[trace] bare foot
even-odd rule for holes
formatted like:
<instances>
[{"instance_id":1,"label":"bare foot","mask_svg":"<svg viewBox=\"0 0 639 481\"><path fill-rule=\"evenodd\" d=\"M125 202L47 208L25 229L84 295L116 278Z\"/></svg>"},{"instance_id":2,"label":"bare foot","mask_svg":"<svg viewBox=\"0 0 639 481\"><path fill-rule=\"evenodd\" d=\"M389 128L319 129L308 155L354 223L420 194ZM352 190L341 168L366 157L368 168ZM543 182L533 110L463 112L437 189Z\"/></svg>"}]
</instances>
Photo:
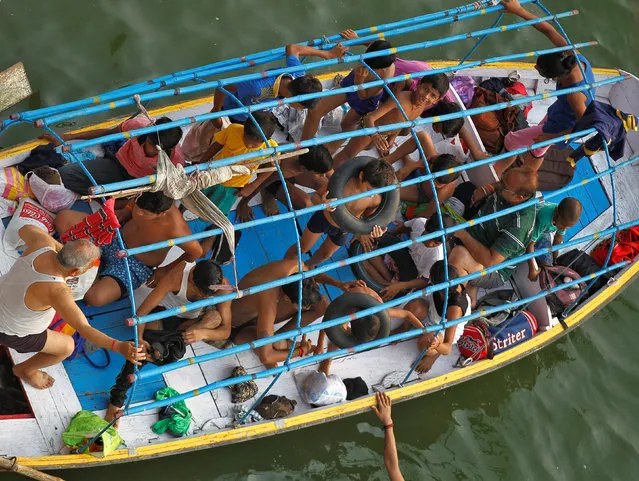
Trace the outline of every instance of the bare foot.
<instances>
[{"instance_id":1,"label":"bare foot","mask_svg":"<svg viewBox=\"0 0 639 481\"><path fill-rule=\"evenodd\" d=\"M266 216L273 216L279 214L280 212L279 208L277 204L276 198L270 195L264 195L263 193L262 200L262 204L264 212Z\"/></svg>"},{"instance_id":2,"label":"bare foot","mask_svg":"<svg viewBox=\"0 0 639 481\"><path fill-rule=\"evenodd\" d=\"M199 341L206 339L207 335L207 331L210 329L200 328L190 328L182 333L185 344L192 344Z\"/></svg>"},{"instance_id":3,"label":"bare foot","mask_svg":"<svg viewBox=\"0 0 639 481\"><path fill-rule=\"evenodd\" d=\"M436 355L427 355L423 357L417 365L415 371L421 374L427 373L432 367L434 363L440 355Z\"/></svg>"},{"instance_id":4,"label":"bare foot","mask_svg":"<svg viewBox=\"0 0 639 481\"><path fill-rule=\"evenodd\" d=\"M113 425L114 428L118 430L120 422L120 417L119 413L123 412L122 408L109 404L105 416L105 421L110 422L117 418L117 421Z\"/></svg>"},{"instance_id":5,"label":"bare foot","mask_svg":"<svg viewBox=\"0 0 639 481\"><path fill-rule=\"evenodd\" d=\"M54 378L50 376L44 372L40 370L35 370L30 372L26 372L21 369L18 364L18 366L14 366L13 371L16 376L33 387L42 390L50 388L55 382Z\"/></svg>"}]
</instances>

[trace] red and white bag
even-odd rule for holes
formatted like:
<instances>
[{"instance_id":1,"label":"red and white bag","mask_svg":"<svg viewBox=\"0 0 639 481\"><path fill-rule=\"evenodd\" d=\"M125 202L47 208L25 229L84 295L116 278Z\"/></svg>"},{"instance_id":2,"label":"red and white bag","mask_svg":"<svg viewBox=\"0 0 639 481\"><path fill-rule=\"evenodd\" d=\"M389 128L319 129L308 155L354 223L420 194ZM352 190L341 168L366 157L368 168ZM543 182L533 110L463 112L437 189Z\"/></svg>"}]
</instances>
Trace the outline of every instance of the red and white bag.
<instances>
[{"instance_id":1,"label":"red and white bag","mask_svg":"<svg viewBox=\"0 0 639 481\"><path fill-rule=\"evenodd\" d=\"M55 215L44 208L35 201L29 198L22 198L14 215L6 228L3 240L5 248L11 250L17 250L25 245L19 235L19 230L26 225L33 225L41 229L51 235L55 230L54 221Z\"/></svg>"}]
</instances>

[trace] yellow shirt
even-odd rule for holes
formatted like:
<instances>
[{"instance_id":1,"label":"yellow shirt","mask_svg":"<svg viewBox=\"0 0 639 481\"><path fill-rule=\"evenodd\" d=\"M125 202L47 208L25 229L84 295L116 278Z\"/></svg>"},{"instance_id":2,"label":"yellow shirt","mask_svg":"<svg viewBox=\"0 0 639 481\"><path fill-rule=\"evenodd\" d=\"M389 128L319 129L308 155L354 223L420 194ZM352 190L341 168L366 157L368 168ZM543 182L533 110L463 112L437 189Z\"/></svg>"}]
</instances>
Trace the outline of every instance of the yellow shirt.
<instances>
[{"instance_id":1,"label":"yellow shirt","mask_svg":"<svg viewBox=\"0 0 639 481\"><path fill-rule=\"evenodd\" d=\"M265 142L255 148L247 148L244 142L244 126L240 124L232 124L225 129L214 134L214 140L223 146L222 150L213 158L218 160L244 154L262 149L267 148ZM242 188L251 181L252 174L240 176L235 176L228 181L221 184L228 187ZM269 146L274 147L278 145L273 139L268 139ZM251 170L255 170L261 165L255 164L247 167ZM258 158L240 162L240 165L256 161Z\"/></svg>"}]
</instances>

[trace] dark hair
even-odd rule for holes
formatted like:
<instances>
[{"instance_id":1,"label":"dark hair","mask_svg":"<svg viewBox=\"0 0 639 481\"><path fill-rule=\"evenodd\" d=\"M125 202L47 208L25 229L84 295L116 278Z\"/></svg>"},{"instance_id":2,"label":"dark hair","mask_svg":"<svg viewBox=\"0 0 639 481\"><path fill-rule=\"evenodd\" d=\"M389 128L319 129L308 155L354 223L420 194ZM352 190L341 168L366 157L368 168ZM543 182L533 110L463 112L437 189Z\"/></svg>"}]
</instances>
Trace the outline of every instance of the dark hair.
<instances>
[{"instance_id":1,"label":"dark hair","mask_svg":"<svg viewBox=\"0 0 639 481\"><path fill-rule=\"evenodd\" d=\"M579 221L582 211L582 205L580 201L575 198L567 197L562 200L557 207L557 213L558 217L564 221L569 224L574 224Z\"/></svg>"},{"instance_id":2,"label":"dark hair","mask_svg":"<svg viewBox=\"0 0 639 481\"><path fill-rule=\"evenodd\" d=\"M424 234L431 234L441 229L438 217L436 214L432 214L429 218L425 224L424 229ZM439 239L436 238L432 240L441 240L441 238Z\"/></svg>"},{"instance_id":3,"label":"dark hair","mask_svg":"<svg viewBox=\"0 0 639 481\"><path fill-rule=\"evenodd\" d=\"M270 139L274 133L277 124L275 116L269 111L255 111L252 114L255 120L268 140ZM244 124L244 135L252 140L258 141L263 139L260 130L249 117Z\"/></svg>"},{"instance_id":4,"label":"dark hair","mask_svg":"<svg viewBox=\"0 0 639 481\"><path fill-rule=\"evenodd\" d=\"M178 145L182 137L182 131L180 127L174 127L169 129L149 133L138 136L138 142L141 146L148 138L153 145L160 145L164 151L169 151ZM172 121L169 117L160 117L155 121L155 125L161 125Z\"/></svg>"},{"instance_id":5,"label":"dark hair","mask_svg":"<svg viewBox=\"0 0 639 481\"><path fill-rule=\"evenodd\" d=\"M202 260L197 262L193 268L193 281L197 288L203 293L207 295L213 294L217 289L211 289L210 286L222 284L223 278L222 268L215 262L211 260Z\"/></svg>"},{"instance_id":6,"label":"dark hair","mask_svg":"<svg viewBox=\"0 0 639 481\"><path fill-rule=\"evenodd\" d=\"M572 54L568 54L565 52L556 52L538 56L536 63L538 67L540 75L546 78L558 78L567 75L574 67L577 63L577 58Z\"/></svg>"},{"instance_id":7,"label":"dark hair","mask_svg":"<svg viewBox=\"0 0 639 481\"><path fill-rule=\"evenodd\" d=\"M158 214L168 211L174 203L173 199L166 196L161 192L145 192L137 198L136 203L137 206L142 209L153 213Z\"/></svg>"},{"instance_id":8,"label":"dark hair","mask_svg":"<svg viewBox=\"0 0 639 481\"><path fill-rule=\"evenodd\" d=\"M446 282L446 263L442 260L437 260L432 266L430 270L429 276L432 286L441 283ZM458 271L455 266L448 264L448 279L449 281L460 277ZM449 296L453 296L457 290L457 286L453 286L448 289ZM436 291L439 295L443 297L445 289L444 290Z\"/></svg>"},{"instance_id":9,"label":"dark hair","mask_svg":"<svg viewBox=\"0 0 639 481\"><path fill-rule=\"evenodd\" d=\"M376 188L386 186L396 182L395 172L392 166L385 161L380 159L373 159L362 168L363 180L371 184L372 187Z\"/></svg>"},{"instance_id":10,"label":"dark hair","mask_svg":"<svg viewBox=\"0 0 639 481\"><path fill-rule=\"evenodd\" d=\"M431 172L439 172L443 171L460 166L462 164L454 155L450 154L441 154L434 160L432 165ZM460 175L460 172L453 172L434 179L438 182L442 184L449 184L456 181Z\"/></svg>"},{"instance_id":11,"label":"dark hair","mask_svg":"<svg viewBox=\"0 0 639 481\"><path fill-rule=\"evenodd\" d=\"M306 278L302 280L302 308L308 308L313 306L320 302L321 296L317 283L311 278ZM296 281L283 285L282 289L285 295L290 299L292 303L297 304L299 299L298 294L298 282Z\"/></svg>"},{"instance_id":12,"label":"dark hair","mask_svg":"<svg viewBox=\"0 0 639 481\"><path fill-rule=\"evenodd\" d=\"M373 69L383 69L388 67L394 63L396 59L396 54L390 54L377 57L365 59L364 62L367 66ZM370 44L366 50L366 54L367 53L384 50L393 48L390 42L386 40L376 40Z\"/></svg>"},{"instance_id":13,"label":"dark hair","mask_svg":"<svg viewBox=\"0 0 639 481\"><path fill-rule=\"evenodd\" d=\"M443 73L439 73L437 74L424 76L420 81L421 84L428 84L432 86L435 90L439 92L442 98L449 90L450 84L448 77Z\"/></svg>"},{"instance_id":14,"label":"dark hair","mask_svg":"<svg viewBox=\"0 0 639 481\"><path fill-rule=\"evenodd\" d=\"M438 122L433 124L433 128L436 124L440 127L442 135L447 138L451 138L459 134L464 124L464 118L461 117L453 119ZM428 117L440 116L460 112L461 108L455 103L443 99L433 107L427 111Z\"/></svg>"},{"instance_id":15,"label":"dark hair","mask_svg":"<svg viewBox=\"0 0 639 481\"><path fill-rule=\"evenodd\" d=\"M381 327L381 322L380 317L374 314L352 321L351 324L351 331L353 335L358 341L363 343L374 340L377 336Z\"/></svg>"},{"instance_id":16,"label":"dark hair","mask_svg":"<svg viewBox=\"0 0 639 481\"><path fill-rule=\"evenodd\" d=\"M288 84L288 88L292 95L293 96L322 92L323 88L320 80L310 75L304 75L294 79ZM313 109L319 102L321 98L314 98L298 102L307 109Z\"/></svg>"},{"instance_id":17,"label":"dark hair","mask_svg":"<svg viewBox=\"0 0 639 481\"><path fill-rule=\"evenodd\" d=\"M306 168L309 171L321 174L328 172L333 168L333 159L327 148L323 145L317 145L308 147L308 152L300 155L298 159L299 164Z\"/></svg>"}]
</instances>

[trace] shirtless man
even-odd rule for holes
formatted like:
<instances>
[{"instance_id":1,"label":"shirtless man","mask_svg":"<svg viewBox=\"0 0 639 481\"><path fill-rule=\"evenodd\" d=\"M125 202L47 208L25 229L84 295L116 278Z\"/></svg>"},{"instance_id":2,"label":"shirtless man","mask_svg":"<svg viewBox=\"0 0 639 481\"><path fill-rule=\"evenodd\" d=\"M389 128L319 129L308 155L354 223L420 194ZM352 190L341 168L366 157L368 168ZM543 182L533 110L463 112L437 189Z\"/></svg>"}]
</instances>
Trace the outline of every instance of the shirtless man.
<instances>
[{"instance_id":1,"label":"shirtless man","mask_svg":"<svg viewBox=\"0 0 639 481\"><path fill-rule=\"evenodd\" d=\"M422 77L415 91L400 92L396 97L409 120L414 120L420 117L424 110L435 105L448 92L449 86L448 78L443 74ZM340 152L335 155L334 163L335 169L346 161L355 157L372 143L377 149L381 155L387 155L394 141L400 130L382 133L377 133L371 136L363 136L352 138ZM372 128L402 122L406 120L400 109L392 98L388 98L379 108L363 117L362 128Z\"/></svg>"},{"instance_id":2,"label":"shirtless man","mask_svg":"<svg viewBox=\"0 0 639 481\"><path fill-rule=\"evenodd\" d=\"M130 201L118 214L122 227L122 237L127 247L133 248L191 234L191 231L173 200L158 192L146 192L134 201ZM127 291L127 276L123 259L118 257L119 246L116 237L110 244L102 247L100 277L87 292L84 299L87 304L93 306L102 306L120 299ZM181 261L192 262L201 257L203 253L201 245L196 241L190 241L179 245L184 252L177 260L161 268L157 268L164 260L170 247L139 254L128 258L131 274L132 288L136 289L146 283L151 287L165 274ZM66 210L59 213L55 220L57 232L65 232L88 215L79 211Z\"/></svg>"},{"instance_id":3,"label":"shirtless man","mask_svg":"<svg viewBox=\"0 0 639 481\"><path fill-rule=\"evenodd\" d=\"M302 254L308 252L323 234L327 234L327 238L318 249L306 263L309 268L313 268L331 256L342 246L346 244L349 234L337 225L328 209L316 212L310 219L300 241ZM396 179L393 168L386 162L378 159L374 159L364 166L359 175L351 178L346 184L342 196L346 197L395 183ZM372 214L380 205L382 197L379 193L364 198L348 202L346 207L352 215L358 218ZM386 230L386 226L375 226L370 234L374 238L381 237ZM290 259L295 257L297 253L294 244L287 252L285 258ZM323 193L324 203L327 193Z\"/></svg>"},{"instance_id":4,"label":"shirtless man","mask_svg":"<svg viewBox=\"0 0 639 481\"><path fill-rule=\"evenodd\" d=\"M333 159L327 148L323 145L309 147L309 152L293 157L283 159L279 162L280 168L285 179L292 205L296 209L308 207L312 205L310 197L306 192L298 187L295 183L314 185L327 185L326 173L333 169ZM259 188L242 197L236 209L238 219L243 223L254 218L249 202L259 191L262 197L262 205L266 216L276 215L280 212L275 199L286 202L282 183L277 172L272 172L263 182Z\"/></svg>"},{"instance_id":5,"label":"shirtless man","mask_svg":"<svg viewBox=\"0 0 639 481\"><path fill-rule=\"evenodd\" d=\"M233 300L232 305L232 325L231 340L237 345L274 335L274 325L294 317L277 332L288 331L296 326L296 317L298 306L298 281ZM328 304L328 300L320 294L318 285L316 281L337 287L343 290L349 290L360 282L347 283L338 281L324 273L313 278L303 280L301 325L306 326L322 316ZM286 259L261 266L246 274L239 284L239 289L245 289L298 273L298 261L294 259ZM255 350L265 367L275 367L277 363L286 360L292 341L288 340L274 343ZM312 349L310 341L303 341L296 346L294 356L307 355ZM303 266L304 271L309 269Z\"/></svg>"},{"instance_id":6,"label":"shirtless man","mask_svg":"<svg viewBox=\"0 0 639 481\"><path fill-rule=\"evenodd\" d=\"M59 363L73 353L75 343L71 337L48 329L56 312L85 339L103 348L117 352L133 363L146 358L142 348L136 349L132 342L121 342L106 335L90 326L86 318L75 302L71 291L64 280L68 277L77 276L89 269L100 254L99 249L88 240L78 240L62 245L36 226L23 226L18 233L26 245L25 251L5 276L0 277L0 344L12 348L21 353L38 353L32 357L14 366L13 371L15 375L35 388L46 389L53 385L54 379L40 369Z\"/></svg>"},{"instance_id":7,"label":"shirtless man","mask_svg":"<svg viewBox=\"0 0 639 481\"><path fill-rule=\"evenodd\" d=\"M137 309L138 316L143 316L155 311L160 305L160 310L178 307L190 303L229 293L231 285L223 275L221 267L216 263L210 260L201 260L196 263L191 263L183 261L177 264L164 276L159 280L156 287L148 293L146 297ZM222 341L228 339L231 332L231 300L214 305L184 312L175 316L154 322L137 325L138 338L143 339L145 329L156 330L181 330L185 343L190 344L199 341ZM142 341L145 346L146 341Z\"/></svg>"}]
</instances>

